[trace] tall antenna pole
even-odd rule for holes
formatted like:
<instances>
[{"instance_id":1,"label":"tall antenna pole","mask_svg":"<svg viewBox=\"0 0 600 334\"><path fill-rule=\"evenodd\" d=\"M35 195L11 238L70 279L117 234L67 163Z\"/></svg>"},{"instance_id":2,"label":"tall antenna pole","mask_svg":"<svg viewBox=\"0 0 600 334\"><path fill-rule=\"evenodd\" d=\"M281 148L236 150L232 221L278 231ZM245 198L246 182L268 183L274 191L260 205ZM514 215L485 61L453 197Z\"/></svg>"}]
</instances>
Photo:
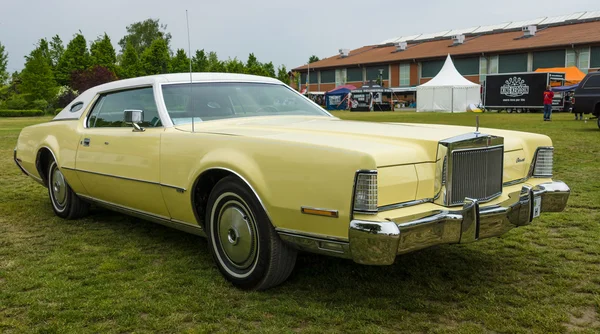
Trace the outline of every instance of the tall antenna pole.
<instances>
[{"instance_id":1,"label":"tall antenna pole","mask_svg":"<svg viewBox=\"0 0 600 334\"><path fill-rule=\"evenodd\" d=\"M193 80L192 79L192 59L191 50L190 33L189 24L188 11L186 8L186 19L187 31L188 43L189 65L190 89L190 106L192 109L192 132L195 132L194 121L193 108L192 87Z\"/></svg>"}]
</instances>

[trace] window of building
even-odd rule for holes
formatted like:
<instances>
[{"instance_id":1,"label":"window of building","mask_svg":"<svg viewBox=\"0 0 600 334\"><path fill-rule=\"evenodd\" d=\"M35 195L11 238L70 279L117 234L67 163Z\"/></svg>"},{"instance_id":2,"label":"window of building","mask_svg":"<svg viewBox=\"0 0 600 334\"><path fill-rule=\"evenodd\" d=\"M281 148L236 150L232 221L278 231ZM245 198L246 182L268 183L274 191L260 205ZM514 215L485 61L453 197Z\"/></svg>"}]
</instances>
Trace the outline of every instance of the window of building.
<instances>
[{"instance_id":1,"label":"window of building","mask_svg":"<svg viewBox=\"0 0 600 334\"><path fill-rule=\"evenodd\" d=\"M389 76L389 65L381 65L379 66L375 66L367 67L366 70L366 80L369 81L371 80L376 81L380 78L381 75L383 81L384 80L388 80ZM382 69L381 74L380 73L380 69L381 71Z\"/></svg>"},{"instance_id":2,"label":"window of building","mask_svg":"<svg viewBox=\"0 0 600 334\"><path fill-rule=\"evenodd\" d=\"M311 70L309 78L310 82L308 83L313 84L317 84L318 82L318 73ZM301 84L304 85L306 84L307 80L307 73L302 73L301 76Z\"/></svg>"},{"instance_id":3,"label":"window of building","mask_svg":"<svg viewBox=\"0 0 600 334\"><path fill-rule=\"evenodd\" d=\"M471 58L461 58L453 59L454 64L459 73L465 76L468 75L479 75L479 67L480 65L479 61L479 57L473 57Z\"/></svg>"},{"instance_id":4,"label":"window of building","mask_svg":"<svg viewBox=\"0 0 600 334\"><path fill-rule=\"evenodd\" d=\"M133 125L124 122L124 110L142 110L143 121L138 124L144 127L157 127L162 126L154 98L152 86L145 88L135 89L111 93L102 95L95 104L88 120L88 127L92 128L97 127L130 127Z\"/></svg>"},{"instance_id":5,"label":"window of building","mask_svg":"<svg viewBox=\"0 0 600 334\"><path fill-rule=\"evenodd\" d=\"M335 70L326 70L320 72L321 78L321 83L335 83Z\"/></svg>"},{"instance_id":6,"label":"window of building","mask_svg":"<svg viewBox=\"0 0 600 334\"><path fill-rule=\"evenodd\" d=\"M402 87L406 87L410 86L410 63L404 63L399 65L399 85Z\"/></svg>"},{"instance_id":7,"label":"window of building","mask_svg":"<svg viewBox=\"0 0 600 334\"><path fill-rule=\"evenodd\" d=\"M362 82L363 80L363 69L359 67L355 67L357 68L348 68L347 71L347 81L350 82Z\"/></svg>"},{"instance_id":8,"label":"window of building","mask_svg":"<svg viewBox=\"0 0 600 334\"><path fill-rule=\"evenodd\" d=\"M480 57L479 66L479 82L481 83L485 81L486 76L488 72L488 61L487 57Z\"/></svg>"},{"instance_id":9,"label":"window of building","mask_svg":"<svg viewBox=\"0 0 600 334\"><path fill-rule=\"evenodd\" d=\"M597 47L591 47L590 52L590 68L600 68L600 46L595 46Z\"/></svg>"},{"instance_id":10,"label":"window of building","mask_svg":"<svg viewBox=\"0 0 600 334\"><path fill-rule=\"evenodd\" d=\"M559 50L543 51L533 52L533 63L532 70L534 71L539 68L565 67L566 51L563 49Z\"/></svg>"},{"instance_id":11,"label":"window of building","mask_svg":"<svg viewBox=\"0 0 600 334\"><path fill-rule=\"evenodd\" d=\"M525 52L520 54L503 54L498 56L498 73L507 73L522 72L526 72L527 70L528 55Z\"/></svg>"},{"instance_id":12,"label":"window of building","mask_svg":"<svg viewBox=\"0 0 600 334\"><path fill-rule=\"evenodd\" d=\"M498 55L494 55L489 58L488 74L497 74L499 71L499 65L498 67L499 61L499 57Z\"/></svg>"},{"instance_id":13,"label":"window of building","mask_svg":"<svg viewBox=\"0 0 600 334\"><path fill-rule=\"evenodd\" d=\"M434 60L430 61L423 61L421 64L421 78L432 78L439 73L443 65L445 60Z\"/></svg>"},{"instance_id":14,"label":"window of building","mask_svg":"<svg viewBox=\"0 0 600 334\"><path fill-rule=\"evenodd\" d=\"M567 49L566 54L566 67L576 66L577 62L577 60L576 53L574 49Z\"/></svg>"},{"instance_id":15,"label":"window of building","mask_svg":"<svg viewBox=\"0 0 600 334\"><path fill-rule=\"evenodd\" d=\"M579 49L577 60L577 67L585 73L586 73L589 68L590 64L590 49L586 47L587 48L583 48Z\"/></svg>"}]
</instances>

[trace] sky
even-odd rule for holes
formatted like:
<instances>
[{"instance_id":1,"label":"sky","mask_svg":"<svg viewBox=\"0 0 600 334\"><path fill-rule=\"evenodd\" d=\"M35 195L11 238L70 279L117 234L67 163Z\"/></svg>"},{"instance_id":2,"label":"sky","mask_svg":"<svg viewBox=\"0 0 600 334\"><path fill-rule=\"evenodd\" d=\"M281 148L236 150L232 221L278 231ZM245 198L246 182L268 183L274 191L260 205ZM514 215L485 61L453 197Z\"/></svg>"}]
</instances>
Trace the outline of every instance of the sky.
<instances>
[{"instance_id":1,"label":"sky","mask_svg":"<svg viewBox=\"0 0 600 334\"><path fill-rule=\"evenodd\" d=\"M106 32L111 38L116 50L121 51L117 43L125 34L127 25L150 18L158 18L172 35L171 47L174 51L179 48L188 49L185 10L188 9L192 54L197 49L216 51L220 59L237 58L245 62L252 51L261 63L272 61L276 67L283 64L288 70L305 64L312 54L322 58L336 55L340 48L354 49L366 45L375 44L392 37L485 25L579 12L600 10L600 4L597 0L543 1L510 0L492 1L468 0L441 1L437 0L415 1L385 0L340 1L284 0L198 0L192 1L170 0L104 0L100 1L80 0L0 0L0 41L9 53L8 70L12 72L23 69L25 57L35 46L39 39L60 35L65 45L80 30L89 42Z\"/></svg>"}]
</instances>

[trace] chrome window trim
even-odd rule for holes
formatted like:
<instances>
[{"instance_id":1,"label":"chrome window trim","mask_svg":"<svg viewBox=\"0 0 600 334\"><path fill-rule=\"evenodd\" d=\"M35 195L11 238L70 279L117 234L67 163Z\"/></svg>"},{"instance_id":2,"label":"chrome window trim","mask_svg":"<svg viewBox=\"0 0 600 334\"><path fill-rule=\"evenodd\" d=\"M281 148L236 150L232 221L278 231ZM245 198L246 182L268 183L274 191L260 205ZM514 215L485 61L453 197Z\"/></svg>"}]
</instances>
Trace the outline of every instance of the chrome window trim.
<instances>
[{"instance_id":1,"label":"chrome window trim","mask_svg":"<svg viewBox=\"0 0 600 334\"><path fill-rule=\"evenodd\" d=\"M68 170L70 170L97 175L110 177L120 179L150 184L157 185L165 187L174 189L182 193L186 191L186 188L181 187L154 181L150 181L139 179L120 176L104 173L97 172L86 170L67 167L61 167Z\"/></svg>"},{"instance_id":2,"label":"chrome window trim","mask_svg":"<svg viewBox=\"0 0 600 334\"><path fill-rule=\"evenodd\" d=\"M173 127L169 117L169 123L165 123L165 119L163 114L166 109L162 111L158 102L156 90L156 85L151 83L147 84L143 84L126 87L117 88L108 90L98 91L93 98L90 103L88 109L83 112L84 115L83 120L83 128L86 129L109 128L121 128L119 127L92 127L88 126L88 122L96 105L100 101L100 97L111 94L114 94L126 91L148 88L152 88L153 97L157 108L157 112L161 121L162 126L152 128L162 128ZM128 126L123 129L130 129ZM161 97L160 101L162 101L162 93Z\"/></svg>"},{"instance_id":3,"label":"chrome window trim","mask_svg":"<svg viewBox=\"0 0 600 334\"><path fill-rule=\"evenodd\" d=\"M156 85L157 89L155 93L155 97L160 99L157 102L157 107L160 103L159 109L164 110L164 117L168 119L169 123L169 127L175 127L169 114L165 102L164 104L163 86L187 84L206 84L221 83L260 84L278 86L283 86L306 101L307 101L324 114L319 116L327 116L333 118L337 118L310 99L300 93L287 85L281 83L271 82L267 82L256 80L241 81L237 80L212 80L210 81L187 81L165 82L161 82ZM214 121L219 121L217 120L210 120L207 122Z\"/></svg>"}]
</instances>

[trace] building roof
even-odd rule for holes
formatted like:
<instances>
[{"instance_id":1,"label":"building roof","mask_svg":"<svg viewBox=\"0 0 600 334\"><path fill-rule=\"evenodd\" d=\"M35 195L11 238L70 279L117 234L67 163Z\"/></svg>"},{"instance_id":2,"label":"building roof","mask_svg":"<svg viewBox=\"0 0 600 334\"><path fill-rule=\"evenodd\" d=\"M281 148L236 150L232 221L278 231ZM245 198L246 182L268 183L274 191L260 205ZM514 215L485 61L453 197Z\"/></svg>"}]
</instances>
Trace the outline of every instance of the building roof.
<instances>
[{"instance_id":1,"label":"building roof","mask_svg":"<svg viewBox=\"0 0 600 334\"><path fill-rule=\"evenodd\" d=\"M441 39L418 42L420 41L409 42L407 50L396 52L396 45L369 45L351 51L347 57L342 57L338 55L326 58L310 64L310 68L319 69L407 61L445 57L448 53L453 56L496 53L560 47L595 44L600 44L600 21L586 22L553 26L539 27L534 36L526 38L521 30L467 36L463 44L453 46L453 39ZM297 71L306 70L308 66L304 65L293 69Z\"/></svg>"}]
</instances>

